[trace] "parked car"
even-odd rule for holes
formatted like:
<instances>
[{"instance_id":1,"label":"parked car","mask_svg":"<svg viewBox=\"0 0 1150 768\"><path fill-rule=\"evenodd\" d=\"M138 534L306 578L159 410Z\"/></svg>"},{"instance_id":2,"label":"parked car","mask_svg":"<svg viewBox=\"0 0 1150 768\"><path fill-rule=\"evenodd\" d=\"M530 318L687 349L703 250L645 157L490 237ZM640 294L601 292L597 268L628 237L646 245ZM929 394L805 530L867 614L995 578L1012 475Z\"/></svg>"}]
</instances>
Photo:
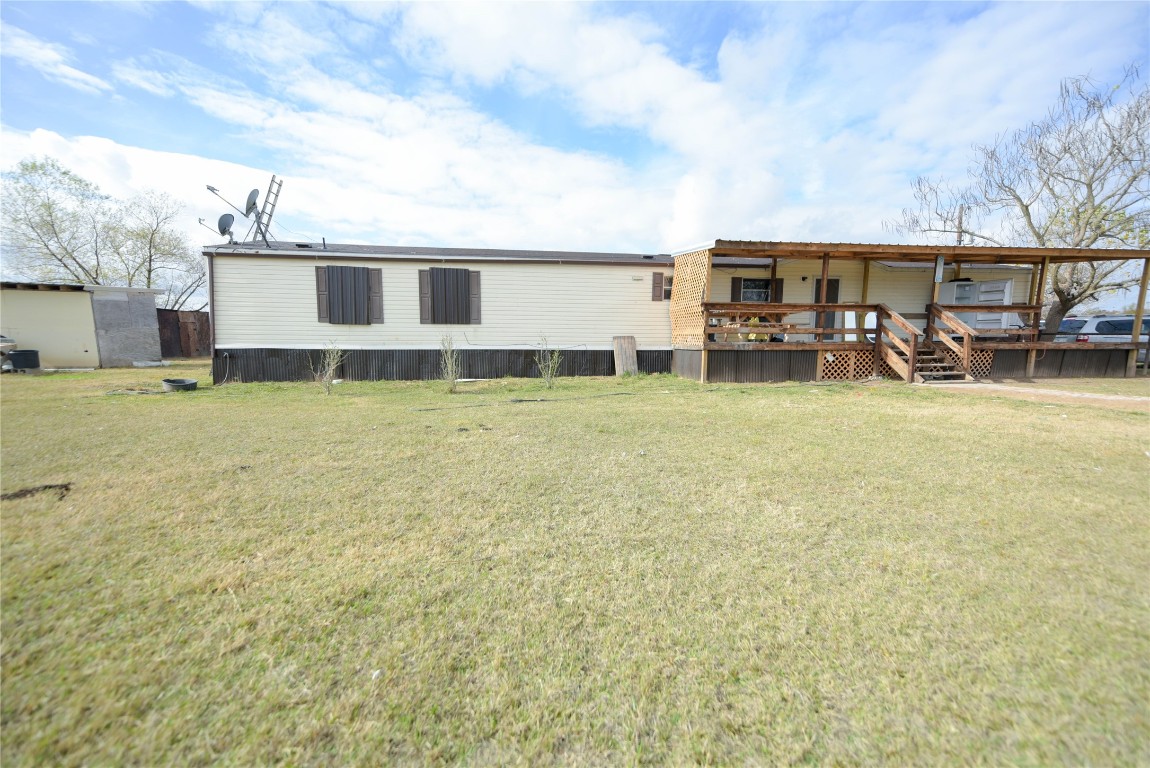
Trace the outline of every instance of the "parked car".
<instances>
[{"instance_id":1,"label":"parked car","mask_svg":"<svg viewBox=\"0 0 1150 768\"><path fill-rule=\"evenodd\" d=\"M1087 317L1073 316L1064 318L1055 337L1055 342L1080 342L1084 343L1107 342L1129 342L1133 331L1134 315L1100 315ZM1141 344L1145 345L1150 336L1150 317L1143 317L1140 338ZM1144 345L1138 352L1138 361L1144 363L1146 359L1146 350Z\"/></svg>"}]
</instances>

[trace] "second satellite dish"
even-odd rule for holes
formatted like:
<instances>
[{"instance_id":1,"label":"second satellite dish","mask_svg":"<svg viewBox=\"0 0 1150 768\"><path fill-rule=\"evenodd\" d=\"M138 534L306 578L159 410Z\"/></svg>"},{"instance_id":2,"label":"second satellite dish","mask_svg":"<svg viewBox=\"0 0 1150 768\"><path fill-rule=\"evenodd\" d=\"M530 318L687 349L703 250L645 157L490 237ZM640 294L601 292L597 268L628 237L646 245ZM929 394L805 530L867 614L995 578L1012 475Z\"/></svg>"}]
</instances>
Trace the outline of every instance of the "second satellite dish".
<instances>
[{"instance_id":1,"label":"second satellite dish","mask_svg":"<svg viewBox=\"0 0 1150 768\"><path fill-rule=\"evenodd\" d=\"M258 204L258 199L259 189L253 189L248 196L244 214L246 219L256 212Z\"/></svg>"},{"instance_id":2,"label":"second satellite dish","mask_svg":"<svg viewBox=\"0 0 1150 768\"><path fill-rule=\"evenodd\" d=\"M219 218L218 225L218 230L221 235L230 235L232 225L234 222L234 217L231 213L226 213Z\"/></svg>"}]
</instances>

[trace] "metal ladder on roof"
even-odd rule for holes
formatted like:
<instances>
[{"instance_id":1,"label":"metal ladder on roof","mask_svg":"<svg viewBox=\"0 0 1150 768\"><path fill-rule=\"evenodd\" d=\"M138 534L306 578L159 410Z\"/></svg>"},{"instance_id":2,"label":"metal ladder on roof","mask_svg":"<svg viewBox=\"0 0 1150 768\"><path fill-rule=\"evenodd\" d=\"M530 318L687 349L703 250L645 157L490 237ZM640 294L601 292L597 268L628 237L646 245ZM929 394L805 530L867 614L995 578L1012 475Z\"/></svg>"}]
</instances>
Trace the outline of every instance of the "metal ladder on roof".
<instances>
[{"instance_id":1,"label":"metal ladder on roof","mask_svg":"<svg viewBox=\"0 0 1150 768\"><path fill-rule=\"evenodd\" d=\"M262 238L266 246L271 247L268 237L270 232L270 224L282 186L282 180L278 180L274 173L265 196L261 210L256 220L255 225L257 236Z\"/></svg>"}]
</instances>

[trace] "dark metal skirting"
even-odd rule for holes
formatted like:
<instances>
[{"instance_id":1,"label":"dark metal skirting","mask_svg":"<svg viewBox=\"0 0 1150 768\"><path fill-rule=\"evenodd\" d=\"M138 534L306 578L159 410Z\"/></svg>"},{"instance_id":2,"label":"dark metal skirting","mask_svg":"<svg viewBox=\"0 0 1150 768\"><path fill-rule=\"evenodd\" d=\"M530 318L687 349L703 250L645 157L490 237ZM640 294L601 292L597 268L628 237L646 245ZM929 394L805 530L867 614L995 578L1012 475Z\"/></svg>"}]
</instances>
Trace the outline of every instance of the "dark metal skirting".
<instances>
[{"instance_id":1,"label":"dark metal skirting","mask_svg":"<svg viewBox=\"0 0 1150 768\"><path fill-rule=\"evenodd\" d=\"M677 348L672 351L671 372L681 377L692 380L699 380L701 376L702 349L683 349Z\"/></svg>"},{"instance_id":2,"label":"dark metal skirting","mask_svg":"<svg viewBox=\"0 0 1150 768\"><path fill-rule=\"evenodd\" d=\"M272 381L306 381L314 379L323 350L280 349L217 350L213 359L212 374L214 383ZM349 350L337 376L349 380L431 380L440 378L440 351L436 349L410 350ZM461 378L539 377L534 350L484 350L460 349ZM615 375L613 350L562 350L559 376L606 376ZM644 373L668 373L671 369L672 350L640 350L637 354L638 369Z\"/></svg>"},{"instance_id":3,"label":"dark metal skirting","mask_svg":"<svg viewBox=\"0 0 1150 768\"><path fill-rule=\"evenodd\" d=\"M746 383L796 381L813 381L817 376L817 350L783 350L779 351L753 350L713 350L708 353L707 368L707 380L713 382Z\"/></svg>"},{"instance_id":4,"label":"dark metal skirting","mask_svg":"<svg viewBox=\"0 0 1150 768\"><path fill-rule=\"evenodd\" d=\"M1035 364L1035 378L1113 377L1124 377L1127 354L1126 350L1047 350L1038 352ZM1024 371L1016 376L1025 376ZM1000 350L996 355L996 363L998 355L1002 354Z\"/></svg>"},{"instance_id":5,"label":"dark metal skirting","mask_svg":"<svg viewBox=\"0 0 1150 768\"><path fill-rule=\"evenodd\" d=\"M1024 378L1026 373L1027 350L996 350L994 355L989 378Z\"/></svg>"}]
</instances>

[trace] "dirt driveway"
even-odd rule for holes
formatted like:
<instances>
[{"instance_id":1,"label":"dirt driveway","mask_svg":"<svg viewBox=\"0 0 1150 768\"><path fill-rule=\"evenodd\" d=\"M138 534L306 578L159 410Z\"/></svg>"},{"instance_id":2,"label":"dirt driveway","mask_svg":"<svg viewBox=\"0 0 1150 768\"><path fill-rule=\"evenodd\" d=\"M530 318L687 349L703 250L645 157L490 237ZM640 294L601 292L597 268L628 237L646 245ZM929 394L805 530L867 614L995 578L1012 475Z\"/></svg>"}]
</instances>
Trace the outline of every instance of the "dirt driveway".
<instances>
[{"instance_id":1,"label":"dirt driveway","mask_svg":"<svg viewBox=\"0 0 1150 768\"><path fill-rule=\"evenodd\" d=\"M1123 395L1097 392L1057 389L1034 386L1032 382L998 381L994 382L975 382L948 384L935 384L923 385L955 392L964 392L989 396L1000 396L1037 402L1086 405L1150 412L1150 396Z\"/></svg>"}]
</instances>

